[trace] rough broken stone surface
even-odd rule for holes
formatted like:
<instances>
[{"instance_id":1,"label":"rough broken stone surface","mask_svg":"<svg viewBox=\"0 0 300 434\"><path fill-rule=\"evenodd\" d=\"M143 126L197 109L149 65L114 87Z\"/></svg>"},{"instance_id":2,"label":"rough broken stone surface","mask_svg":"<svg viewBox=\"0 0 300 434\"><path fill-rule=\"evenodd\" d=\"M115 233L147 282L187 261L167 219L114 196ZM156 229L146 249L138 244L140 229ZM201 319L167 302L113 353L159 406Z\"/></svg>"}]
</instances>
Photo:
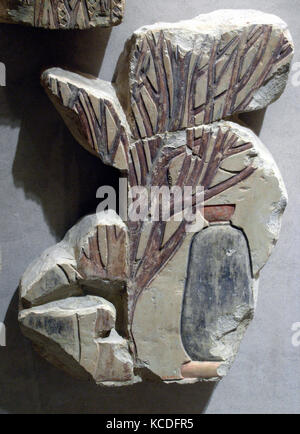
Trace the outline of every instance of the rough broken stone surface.
<instances>
[{"instance_id":1,"label":"rough broken stone surface","mask_svg":"<svg viewBox=\"0 0 300 434\"><path fill-rule=\"evenodd\" d=\"M97 26L108 27L120 24L123 18L124 12L125 0L0 0L0 21L8 23L16 23L51 29L83 29L92 28Z\"/></svg>"},{"instance_id":2,"label":"rough broken stone surface","mask_svg":"<svg viewBox=\"0 0 300 434\"><path fill-rule=\"evenodd\" d=\"M227 118L238 113L261 109L277 99L285 88L293 51L293 44L285 23L276 17L255 11L236 11L226 10L200 16L191 21L174 24L160 23L137 30L128 42L117 66L113 83L68 72L58 68L51 68L42 74L42 84L75 138L87 150L128 177L128 187L193 187L202 186L204 191L203 228L195 233L187 231L187 221L175 219L175 201L171 207L171 216L167 222L162 219L124 223L114 212L86 217L70 230L62 242L46 251L25 273L20 284L21 302L20 319L25 332L49 361L70 371L84 370L100 384L127 384L149 378L185 384L205 379L214 380L224 376L233 362L256 305L260 271L267 261L279 237L282 216L287 203L287 193L279 171L270 153L251 130ZM95 311L83 315L85 339L76 337L74 318L85 310L84 298L91 296L111 303L115 310L115 323L110 322L109 334L98 336L103 330L103 325L94 325ZM55 324L62 319L64 328L50 336L46 320L49 316ZM87 358L78 358L78 347ZM65 329L70 334L70 341L66 340Z\"/></svg>"},{"instance_id":3,"label":"rough broken stone surface","mask_svg":"<svg viewBox=\"0 0 300 434\"><path fill-rule=\"evenodd\" d=\"M111 293L122 292L129 272L127 255L128 245L127 227L116 214L112 212L108 215L95 214L84 218L66 234L65 238L57 245L46 250L29 268L22 278L20 284L20 292L21 300L24 306L37 306L50 301L61 299L71 295L84 295L84 286L89 286L99 291L105 291L109 283Z\"/></svg>"},{"instance_id":4,"label":"rough broken stone surface","mask_svg":"<svg viewBox=\"0 0 300 434\"><path fill-rule=\"evenodd\" d=\"M55 357L55 361L58 367L63 368L78 376L91 376L96 383L107 382L127 382L133 379L133 366L132 359L129 353L127 341L117 334L115 329L116 313L114 306L103 298L92 296L85 296L61 300L24 310L20 312L19 318L24 334L35 342L44 357L48 357L54 361L53 354ZM52 354L56 345L57 350ZM72 365L69 360L73 361Z\"/></svg>"}]
</instances>

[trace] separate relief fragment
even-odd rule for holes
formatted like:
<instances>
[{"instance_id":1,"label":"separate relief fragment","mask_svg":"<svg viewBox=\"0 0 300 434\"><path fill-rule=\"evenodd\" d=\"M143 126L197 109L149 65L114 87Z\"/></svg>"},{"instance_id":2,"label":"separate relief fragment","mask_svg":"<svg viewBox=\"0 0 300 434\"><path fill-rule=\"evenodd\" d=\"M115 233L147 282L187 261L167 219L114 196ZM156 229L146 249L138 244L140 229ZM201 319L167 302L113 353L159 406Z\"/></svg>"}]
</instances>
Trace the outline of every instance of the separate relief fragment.
<instances>
[{"instance_id":1,"label":"separate relief fragment","mask_svg":"<svg viewBox=\"0 0 300 434\"><path fill-rule=\"evenodd\" d=\"M0 0L0 22L29 25L49 29L86 29L98 26L103 27L109 27L119 25L122 21L124 13L125 0L29 0Z\"/></svg>"},{"instance_id":2,"label":"separate relief fragment","mask_svg":"<svg viewBox=\"0 0 300 434\"><path fill-rule=\"evenodd\" d=\"M130 133L126 118L112 85L108 82L92 77L87 77L57 68L52 68L44 72L42 76L42 83L47 93L77 141L86 149L93 154L99 157L105 164L110 165L125 172L128 168L128 150Z\"/></svg>"}]
</instances>

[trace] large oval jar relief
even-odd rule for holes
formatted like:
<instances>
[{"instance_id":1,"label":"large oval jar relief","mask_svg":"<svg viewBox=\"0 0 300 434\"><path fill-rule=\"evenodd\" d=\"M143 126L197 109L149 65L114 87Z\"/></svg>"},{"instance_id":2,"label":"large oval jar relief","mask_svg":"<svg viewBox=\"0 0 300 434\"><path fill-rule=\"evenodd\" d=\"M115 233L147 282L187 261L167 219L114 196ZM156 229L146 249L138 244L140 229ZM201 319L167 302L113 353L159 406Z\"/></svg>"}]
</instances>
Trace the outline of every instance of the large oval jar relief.
<instances>
[{"instance_id":1,"label":"large oval jar relief","mask_svg":"<svg viewBox=\"0 0 300 434\"><path fill-rule=\"evenodd\" d=\"M253 298L251 265L247 241L242 231L225 223L210 226L194 236L191 246L186 285L183 302L181 329L182 341L186 351L192 361L221 361L230 358L236 349L253 314Z\"/></svg>"}]
</instances>

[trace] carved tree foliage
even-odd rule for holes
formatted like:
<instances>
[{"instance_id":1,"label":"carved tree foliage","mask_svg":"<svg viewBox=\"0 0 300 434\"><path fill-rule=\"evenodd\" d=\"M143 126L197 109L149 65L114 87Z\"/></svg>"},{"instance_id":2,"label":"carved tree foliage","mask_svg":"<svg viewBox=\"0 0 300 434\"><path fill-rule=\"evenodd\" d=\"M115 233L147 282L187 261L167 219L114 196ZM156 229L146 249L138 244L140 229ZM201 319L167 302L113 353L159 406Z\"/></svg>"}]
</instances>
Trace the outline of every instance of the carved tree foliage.
<instances>
[{"instance_id":1,"label":"carved tree foliage","mask_svg":"<svg viewBox=\"0 0 300 434\"><path fill-rule=\"evenodd\" d=\"M283 92L293 51L292 43L286 31L281 27L264 24L251 24L247 23L221 33L197 33L187 28L183 31L167 27L161 30L151 28L135 33L127 48L119 72L117 68L113 91L110 83L90 80L89 84L69 74L66 79L62 70L50 70L42 77L45 87L73 133L82 145L101 158L104 162L127 172L130 187L192 186L193 192L198 185L203 186L205 202L249 178L256 170L250 157L244 169L226 172L223 166L227 159L252 150L253 144L242 139L229 124L222 122L217 126L213 122L239 112L265 107ZM129 308L129 318L132 324L135 307L140 294L166 265L182 245L186 237L185 220L181 221L170 230L171 223L160 220L153 222L128 222L130 245L129 253L130 273L128 281ZM101 257L101 239L90 239L90 253L84 253L82 260L83 267L94 267L103 278L104 273ZM271 81L271 95L258 102L257 94ZM118 238L109 240L109 249L120 249ZM107 94L98 91L105 86L110 90ZM225 176L221 181L217 176L221 169Z\"/></svg>"},{"instance_id":2,"label":"carved tree foliage","mask_svg":"<svg viewBox=\"0 0 300 434\"><path fill-rule=\"evenodd\" d=\"M97 155L104 163L115 167L121 170L128 170L128 158L129 140L128 133L124 124L121 120L115 103L111 95L104 96L100 98L88 91L71 83L66 82L62 82L49 76L47 91L55 102L59 99L59 111L64 107L62 114L76 139L89 151Z\"/></svg>"},{"instance_id":3,"label":"carved tree foliage","mask_svg":"<svg viewBox=\"0 0 300 434\"><path fill-rule=\"evenodd\" d=\"M289 40L282 33L277 40L277 45L273 48L274 32L271 25L253 25L231 38L230 34L224 34L222 40L217 40L208 36L199 46L196 36L193 48L189 51L184 51L179 45L175 45L165 32L149 31L138 42L132 57L135 59L134 82L131 88L131 96L133 116L135 121L134 132L136 138L148 137L167 131L174 131L224 118L236 112L241 112L246 110L257 90L267 81L271 74L293 50Z\"/></svg>"},{"instance_id":4,"label":"carved tree foliage","mask_svg":"<svg viewBox=\"0 0 300 434\"><path fill-rule=\"evenodd\" d=\"M128 138L125 128L121 124L120 119L112 103L107 100L105 101L93 102L87 93L83 89L78 91L78 94L71 97L74 104L73 109L77 113L85 132L87 141L92 149L109 165L115 165L121 169L127 169L128 163L128 149L129 145Z\"/></svg>"},{"instance_id":5,"label":"carved tree foliage","mask_svg":"<svg viewBox=\"0 0 300 434\"><path fill-rule=\"evenodd\" d=\"M88 279L95 278L107 280L126 280L128 276L127 255L127 239L126 232L122 229L115 226L98 226L95 235L89 237L87 248L83 247L80 253L78 264L78 270L83 279Z\"/></svg>"},{"instance_id":6,"label":"carved tree foliage","mask_svg":"<svg viewBox=\"0 0 300 434\"><path fill-rule=\"evenodd\" d=\"M44 27L46 23L52 28L88 27L90 22L94 22L97 18L102 17L107 19L107 24L113 25L114 24L119 23L123 15L123 2L119 0L99 0L101 1L92 0L36 0L34 9L35 19L35 25L38 27Z\"/></svg>"},{"instance_id":7,"label":"carved tree foliage","mask_svg":"<svg viewBox=\"0 0 300 434\"><path fill-rule=\"evenodd\" d=\"M228 178L222 182L215 184L214 179L225 160L230 157L249 150L253 147L252 143L241 141L239 136L234 133L230 128L219 127L216 135L212 126L205 126L187 130L186 144L175 148L171 144L166 146L163 137L159 136L148 140L144 139L131 146L130 152L131 160L129 172L130 186L140 185L148 187L155 186L170 186L170 171L174 162L176 162L176 171L171 184L179 187L190 186L195 190L196 185L204 187L204 201L208 200L243 181L253 174L256 169L252 166L251 162L243 169L233 174L229 174ZM153 222L150 226L142 222L136 223L129 222L130 237L131 241L130 261L132 265L131 278L134 283L133 291L130 295L132 303L132 317L134 313L134 307L140 294L151 282L180 248L186 236L186 220L178 223L177 227L170 237L166 239L165 234L168 225L173 223L162 221ZM146 245L141 259L137 257L141 242ZM174 213L174 202L171 198L171 218ZM146 240L144 226L148 226L147 231L148 236ZM195 207L195 199L192 203Z\"/></svg>"}]
</instances>

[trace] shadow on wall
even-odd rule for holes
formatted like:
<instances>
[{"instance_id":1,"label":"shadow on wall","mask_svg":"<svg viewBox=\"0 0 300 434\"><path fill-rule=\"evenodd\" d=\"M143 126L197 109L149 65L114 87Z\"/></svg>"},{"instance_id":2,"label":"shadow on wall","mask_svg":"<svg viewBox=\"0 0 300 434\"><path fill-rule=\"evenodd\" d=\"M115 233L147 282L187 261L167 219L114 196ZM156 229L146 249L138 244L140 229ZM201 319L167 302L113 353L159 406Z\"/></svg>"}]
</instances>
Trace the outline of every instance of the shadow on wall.
<instances>
[{"instance_id":1,"label":"shadow on wall","mask_svg":"<svg viewBox=\"0 0 300 434\"><path fill-rule=\"evenodd\" d=\"M97 204L95 194L98 187L104 184L117 186L118 174L112 168L108 168L87 152L73 139L39 84L40 73L43 69L54 65L98 75L111 30L100 29L85 31L52 32L11 25L0 25L0 61L6 64L7 72L7 87L0 89L0 102L5 110L1 111L1 123L20 129L17 149L13 166L14 185L24 190L26 196L40 205L52 233L59 241L68 229L83 215L95 211ZM22 336L17 320L18 298L17 292L11 302L5 320L7 331L7 347L0 347L0 410L15 413L170 413L191 413L198 414L204 411L214 390L214 384L207 383L185 386L149 383L114 389L101 388L90 383L78 381L57 370L37 355L32 349L30 342ZM262 116L258 116L254 128L259 129Z\"/></svg>"},{"instance_id":2,"label":"shadow on wall","mask_svg":"<svg viewBox=\"0 0 300 434\"><path fill-rule=\"evenodd\" d=\"M13 167L13 176L16 187L23 189L26 197L37 202L41 206L47 223L53 235L60 241L67 231L84 215L95 212L99 200L96 197L96 191L102 185L107 184L112 185L117 184L117 172L104 165L96 158L83 149L72 137L42 89L34 89L34 94L30 95L29 109L22 121L18 144Z\"/></svg>"},{"instance_id":3,"label":"shadow on wall","mask_svg":"<svg viewBox=\"0 0 300 434\"><path fill-rule=\"evenodd\" d=\"M46 95L40 83L40 73L46 68L54 65L98 75L110 34L110 29L97 29L85 31L54 32L11 25L0 25L0 61L6 65L7 75L7 86L0 89L1 124L20 129L13 169L13 175L15 186L24 190L25 196L40 205L52 234L59 240L63 237L66 231L84 215L95 212L98 202L96 195L97 188L104 184L117 185L117 172L105 166L96 158L84 150L73 138Z\"/></svg>"},{"instance_id":4,"label":"shadow on wall","mask_svg":"<svg viewBox=\"0 0 300 434\"><path fill-rule=\"evenodd\" d=\"M266 108L252 112L244 113L239 114L239 116L240 120L246 124L248 128L250 128L255 134L259 136L262 128L267 108Z\"/></svg>"}]
</instances>

